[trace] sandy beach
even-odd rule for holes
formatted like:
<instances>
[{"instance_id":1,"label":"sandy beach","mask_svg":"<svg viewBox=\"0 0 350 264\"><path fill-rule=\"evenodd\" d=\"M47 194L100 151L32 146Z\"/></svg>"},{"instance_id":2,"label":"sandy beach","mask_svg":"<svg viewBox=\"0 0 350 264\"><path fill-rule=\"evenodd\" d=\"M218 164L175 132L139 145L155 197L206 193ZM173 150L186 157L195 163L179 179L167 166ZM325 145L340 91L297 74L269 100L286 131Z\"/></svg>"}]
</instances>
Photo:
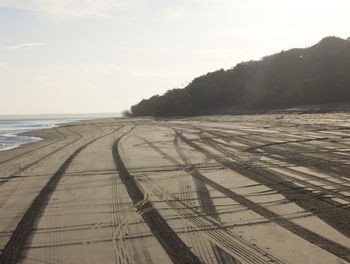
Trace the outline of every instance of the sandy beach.
<instances>
[{"instance_id":1,"label":"sandy beach","mask_svg":"<svg viewBox=\"0 0 350 264\"><path fill-rule=\"evenodd\" d=\"M226 116L208 116L178 119L157 119L146 118L132 119L116 118L100 119L64 124L54 128L27 132L23 134L45 139L10 150L0 151L0 264L21 263L29 264L128 263L224 263L228 264L247 263L310 263L333 264L350 263L350 113L330 113L326 114L306 114Z\"/></svg>"}]
</instances>

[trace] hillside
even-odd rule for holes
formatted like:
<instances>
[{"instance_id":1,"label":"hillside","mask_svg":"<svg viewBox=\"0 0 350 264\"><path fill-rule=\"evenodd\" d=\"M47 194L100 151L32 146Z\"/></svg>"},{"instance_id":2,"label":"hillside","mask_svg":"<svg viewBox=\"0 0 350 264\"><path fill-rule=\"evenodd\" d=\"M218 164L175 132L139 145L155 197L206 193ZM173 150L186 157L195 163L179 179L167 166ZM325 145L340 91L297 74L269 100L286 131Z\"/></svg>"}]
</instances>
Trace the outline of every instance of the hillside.
<instances>
[{"instance_id":1,"label":"hillside","mask_svg":"<svg viewBox=\"0 0 350 264\"><path fill-rule=\"evenodd\" d=\"M350 102L350 38L345 40L337 37L328 37L323 39L315 45L307 48L297 48L264 57L257 61L243 62L228 70L219 70L196 78L183 89L175 89L167 91L163 96L156 95L131 107L132 113L136 116L179 116L221 113L235 113L294 107L302 105L309 105L342 102Z\"/></svg>"}]
</instances>

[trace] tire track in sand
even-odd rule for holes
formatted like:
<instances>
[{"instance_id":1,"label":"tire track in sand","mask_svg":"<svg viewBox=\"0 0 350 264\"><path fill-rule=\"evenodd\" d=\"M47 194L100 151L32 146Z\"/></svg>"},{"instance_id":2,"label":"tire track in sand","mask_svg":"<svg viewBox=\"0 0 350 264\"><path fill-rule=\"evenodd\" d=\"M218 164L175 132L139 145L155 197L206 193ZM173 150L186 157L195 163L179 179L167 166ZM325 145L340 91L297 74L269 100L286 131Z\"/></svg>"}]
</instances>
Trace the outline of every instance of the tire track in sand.
<instances>
[{"instance_id":1,"label":"tire track in sand","mask_svg":"<svg viewBox=\"0 0 350 264\"><path fill-rule=\"evenodd\" d=\"M126 189L141 215L144 220L150 228L156 238L170 258L175 264L196 264L202 263L191 251L162 217L157 210L154 209L153 206L149 200L145 200L145 195L132 175L130 175L121 158L119 151L119 142L127 133L117 139L113 145L113 157L120 177ZM135 126L128 131L130 132Z\"/></svg>"},{"instance_id":2,"label":"tire track in sand","mask_svg":"<svg viewBox=\"0 0 350 264\"><path fill-rule=\"evenodd\" d=\"M192 177L195 185L198 199L200 205L200 209L208 215L219 221L218 216L216 213L216 210L211 198L208 190L205 184L194 177ZM175 165L180 167L185 165L186 167L191 165L188 159L183 155L181 150L178 145L178 136L175 136L173 142L176 150L179 156L182 160L183 164L179 162L159 148L153 143L143 138L139 137L141 139L150 147L158 153L164 158L168 160ZM235 264L240 262L234 259L235 258L216 245L212 245L218 262L224 264Z\"/></svg>"},{"instance_id":3,"label":"tire track in sand","mask_svg":"<svg viewBox=\"0 0 350 264\"><path fill-rule=\"evenodd\" d=\"M206 184L202 181L197 178L192 176L196 189L197 195L201 210L221 223L219 215L217 212L209 191ZM217 246L214 244L214 250L216 257L219 261L219 263L228 264L239 264L239 261ZM176 133L173 142L176 151L186 165L187 167L192 165L190 161L183 152L179 145L179 137Z\"/></svg>"},{"instance_id":4,"label":"tire track in sand","mask_svg":"<svg viewBox=\"0 0 350 264\"><path fill-rule=\"evenodd\" d=\"M203 175L194 167L190 172L193 176L203 181L208 185L230 198L257 213L268 219L291 232L319 247L347 261L350 261L350 249L339 244L322 236L311 231L287 219L282 217L260 205L255 203L241 195L240 195L225 187L211 180ZM179 136L180 139L188 145L208 157L213 158L225 166L227 163L223 163L221 159L216 156L205 149L184 136L175 129L175 131ZM226 166L226 167L230 168L230 166Z\"/></svg>"},{"instance_id":5,"label":"tire track in sand","mask_svg":"<svg viewBox=\"0 0 350 264\"><path fill-rule=\"evenodd\" d=\"M111 132L91 140L74 151L62 164L59 168L45 185L39 193L35 198L25 213L15 229L5 247L1 253L0 258L0 264L14 264L18 262L25 247L28 242L34 226L38 217L50 198L52 194L55 190L65 172L73 161L78 155L84 149L101 138L108 136L118 131L121 127L119 127Z\"/></svg>"}]
</instances>

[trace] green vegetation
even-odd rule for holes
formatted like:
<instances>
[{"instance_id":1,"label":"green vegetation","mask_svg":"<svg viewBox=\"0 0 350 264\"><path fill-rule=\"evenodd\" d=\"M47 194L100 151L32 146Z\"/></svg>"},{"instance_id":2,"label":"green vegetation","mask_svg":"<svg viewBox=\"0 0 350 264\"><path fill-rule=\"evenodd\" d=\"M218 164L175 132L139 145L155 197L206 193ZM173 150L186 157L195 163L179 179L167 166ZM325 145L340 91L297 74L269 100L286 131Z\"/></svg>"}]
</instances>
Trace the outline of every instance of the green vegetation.
<instances>
[{"instance_id":1,"label":"green vegetation","mask_svg":"<svg viewBox=\"0 0 350 264\"><path fill-rule=\"evenodd\" d=\"M335 37L327 37L312 47L301 49L293 49L265 57L258 61L243 62L228 70L219 70L194 79L186 88L169 90L162 96L156 95L131 107L134 116L182 116L221 113L237 113L293 107L297 106L341 102L350 102L350 37L346 40Z\"/></svg>"}]
</instances>

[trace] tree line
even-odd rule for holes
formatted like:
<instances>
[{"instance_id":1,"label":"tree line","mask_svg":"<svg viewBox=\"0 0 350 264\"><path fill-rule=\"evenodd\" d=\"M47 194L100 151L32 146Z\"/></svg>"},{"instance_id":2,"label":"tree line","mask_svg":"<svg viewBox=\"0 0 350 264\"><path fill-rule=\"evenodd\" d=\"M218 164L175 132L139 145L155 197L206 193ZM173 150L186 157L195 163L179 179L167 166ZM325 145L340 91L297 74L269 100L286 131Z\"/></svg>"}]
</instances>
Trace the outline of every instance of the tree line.
<instances>
[{"instance_id":1,"label":"tree line","mask_svg":"<svg viewBox=\"0 0 350 264\"><path fill-rule=\"evenodd\" d=\"M228 70L221 69L196 78L183 89L172 89L161 95L156 95L142 101L131 107L131 114L135 116L185 116L224 113L237 113L293 107L303 105L319 104L350 101L350 38L346 39L335 37L328 37L323 39L315 45L304 49L298 48L285 51L254 61L243 62Z\"/></svg>"}]
</instances>

